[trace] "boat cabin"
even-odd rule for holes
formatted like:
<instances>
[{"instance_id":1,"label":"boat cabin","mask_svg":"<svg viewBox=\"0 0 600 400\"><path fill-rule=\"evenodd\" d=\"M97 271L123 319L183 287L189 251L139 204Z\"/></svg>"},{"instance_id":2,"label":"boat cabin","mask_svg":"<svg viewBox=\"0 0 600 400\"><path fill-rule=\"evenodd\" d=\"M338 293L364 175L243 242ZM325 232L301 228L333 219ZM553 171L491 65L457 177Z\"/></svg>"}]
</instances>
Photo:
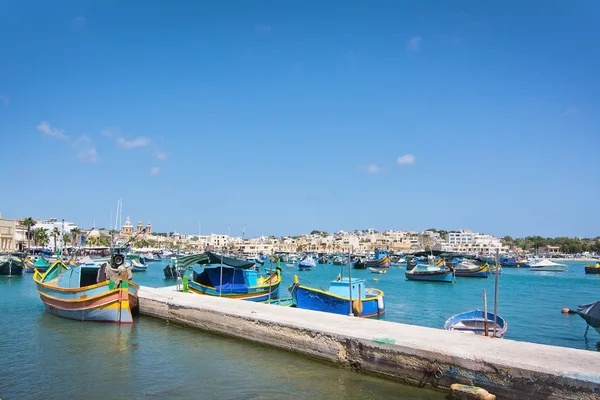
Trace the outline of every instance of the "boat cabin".
<instances>
[{"instance_id":1,"label":"boat cabin","mask_svg":"<svg viewBox=\"0 0 600 400\"><path fill-rule=\"evenodd\" d=\"M329 292L334 295L346 298L349 298L350 292L350 285L352 292L352 299L364 299L366 295L367 288L365 279L359 278L353 278L350 280L346 277L339 280L334 280L330 282Z\"/></svg>"}]
</instances>

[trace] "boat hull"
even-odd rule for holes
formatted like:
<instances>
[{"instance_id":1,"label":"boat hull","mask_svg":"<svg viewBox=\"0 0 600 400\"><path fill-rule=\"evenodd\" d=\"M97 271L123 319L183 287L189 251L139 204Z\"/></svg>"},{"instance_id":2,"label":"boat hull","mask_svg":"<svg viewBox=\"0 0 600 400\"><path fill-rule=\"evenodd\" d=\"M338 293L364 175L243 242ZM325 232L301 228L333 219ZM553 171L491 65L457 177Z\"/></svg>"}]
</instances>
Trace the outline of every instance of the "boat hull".
<instances>
[{"instance_id":1,"label":"boat hull","mask_svg":"<svg viewBox=\"0 0 600 400\"><path fill-rule=\"evenodd\" d=\"M485 335L487 329L488 336L502 337L506 332L508 328L507 322L499 316L496 316L496 332L494 332L494 314L488 312L486 317L484 316L484 312L480 310L475 310L454 315L448 319L444 325L443 329L451 331L470 332L482 335Z\"/></svg>"},{"instance_id":2,"label":"boat hull","mask_svg":"<svg viewBox=\"0 0 600 400\"><path fill-rule=\"evenodd\" d=\"M406 279L413 281L425 281L434 282L453 283L453 276L452 271L448 270L448 271L422 272L411 272L415 271L414 269L410 272L406 270L405 275Z\"/></svg>"},{"instance_id":3,"label":"boat hull","mask_svg":"<svg viewBox=\"0 0 600 400\"><path fill-rule=\"evenodd\" d=\"M225 290L220 291L214 287L206 286L192 280L189 281L188 287L191 292L196 294L235 299L257 302L262 302L279 298L279 287L281 282L281 278L279 270L272 274L265 282L265 283L258 286L252 286L247 288L247 292L237 292Z\"/></svg>"},{"instance_id":4,"label":"boat hull","mask_svg":"<svg viewBox=\"0 0 600 400\"><path fill-rule=\"evenodd\" d=\"M115 322L125 324L133 323L133 315L136 311L138 303L137 298L139 286L127 280L122 281L119 287L115 287L111 281L106 281L92 285L74 288L63 288L44 282L45 275L36 270L34 278L40 298L49 313L62 317L82 321ZM48 271L59 267L54 265Z\"/></svg>"},{"instance_id":5,"label":"boat hull","mask_svg":"<svg viewBox=\"0 0 600 400\"><path fill-rule=\"evenodd\" d=\"M489 269L487 265L485 265L475 269L455 269L454 273L456 277L475 278L488 278L489 273Z\"/></svg>"},{"instance_id":6,"label":"boat hull","mask_svg":"<svg viewBox=\"0 0 600 400\"><path fill-rule=\"evenodd\" d=\"M600 267L590 266L585 266L585 274L600 274Z\"/></svg>"},{"instance_id":7,"label":"boat hull","mask_svg":"<svg viewBox=\"0 0 600 400\"><path fill-rule=\"evenodd\" d=\"M356 305L351 303L349 299L334 295L320 290L307 287L300 285L293 285L290 290L297 308L298 308L344 315L348 315L352 314L361 317L373 317L381 315L385 313L385 304L383 296L379 297L369 297L361 299L362 307L362 311L359 315Z\"/></svg>"},{"instance_id":8,"label":"boat hull","mask_svg":"<svg viewBox=\"0 0 600 400\"><path fill-rule=\"evenodd\" d=\"M24 269L24 267L22 263L20 263L13 261L12 264L9 260L4 262L0 262L0 276L22 276Z\"/></svg>"},{"instance_id":9,"label":"boat hull","mask_svg":"<svg viewBox=\"0 0 600 400\"><path fill-rule=\"evenodd\" d=\"M367 260L366 259L365 264L367 268L389 268L390 264L390 257L388 256L389 257L385 257L375 260Z\"/></svg>"}]
</instances>

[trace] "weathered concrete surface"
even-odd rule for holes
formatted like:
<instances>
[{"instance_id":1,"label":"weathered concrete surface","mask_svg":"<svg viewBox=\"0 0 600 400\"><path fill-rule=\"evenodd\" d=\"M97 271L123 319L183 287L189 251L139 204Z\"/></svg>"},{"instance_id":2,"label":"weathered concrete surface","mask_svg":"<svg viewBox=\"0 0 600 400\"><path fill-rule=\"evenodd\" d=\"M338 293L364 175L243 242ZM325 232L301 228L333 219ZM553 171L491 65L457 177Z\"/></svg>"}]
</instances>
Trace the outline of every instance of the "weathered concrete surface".
<instances>
[{"instance_id":1,"label":"weathered concrete surface","mask_svg":"<svg viewBox=\"0 0 600 400\"><path fill-rule=\"evenodd\" d=\"M478 386L496 395L498 399L600 399L600 353L500 339L495 339L391 322L356 318L292 308L176 292L171 288L156 288L141 287L139 293L140 314L146 315L216 333L253 341L348 366L353 369L415 385L436 387L448 390L453 383ZM381 344L372 340L379 338L393 339L395 344Z\"/></svg>"}]
</instances>

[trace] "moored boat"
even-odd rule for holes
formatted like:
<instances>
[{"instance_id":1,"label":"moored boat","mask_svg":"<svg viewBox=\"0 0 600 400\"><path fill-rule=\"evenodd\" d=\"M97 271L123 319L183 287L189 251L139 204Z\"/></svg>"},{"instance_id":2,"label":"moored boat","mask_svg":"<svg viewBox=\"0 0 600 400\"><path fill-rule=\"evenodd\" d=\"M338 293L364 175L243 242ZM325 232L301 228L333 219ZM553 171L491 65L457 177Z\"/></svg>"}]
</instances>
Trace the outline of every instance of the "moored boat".
<instances>
[{"instance_id":1,"label":"moored boat","mask_svg":"<svg viewBox=\"0 0 600 400\"><path fill-rule=\"evenodd\" d=\"M419 281L428 281L435 282L454 283L453 271L443 266L430 265L424 264L417 264L413 269L405 271L405 276L408 280Z\"/></svg>"},{"instance_id":2,"label":"moored boat","mask_svg":"<svg viewBox=\"0 0 600 400\"><path fill-rule=\"evenodd\" d=\"M485 335L487 330L487 336L502 337L506 332L508 328L508 324L504 319L489 312L485 315L484 311L480 310L474 310L457 314L447 319L443 328L444 330L453 331L470 332L481 335ZM496 320L496 324L494 324L494 319Z\"/></svg>"},{"instance_id":3,"label":"moored boat","mask_svg":"<svg viewBox=\"0 0 600 400\"><path fill-rule=\"evenodd\" d=\"M24 269L24 263L22 259L14 255L10 254L0 255L0 276L6 276L10 277L17 276L22 276Z\"/></svg>"},{"instance_id":4,"label":"moored boat","mask_svg":"<svg viewBox=\"0 0 600 400\"><path fill-rule=\"evenodd\" d=\"M194 271L192 278L189 283L190 292L198 294L259 302L279 298L279 286L281 282L281 268L277 267L271 275L266 277L259 276L254 263L220 255L210 252L184 257L178 259L178 266L182 268L196 264L203 265L205 269L200 273Z\"/></svg>"},{"instance_id":5,"label":"moored boat","mask_svg":"<svg viewBox=\"0 0 600 400\"><path fill-rule=\"evenodd\" d=\"M385 274L387 271L387 269L380 268L376 268L370 267L367 269L369 269L371 273L380 274Z\"/></svg>"},{"instance_id":6,"label":"moored boat","mask_svg":"<svg viewBox=\"0 0 600 400\"><path fill-rule=\"evenodd\" d=\"M567 266L564 264L556 263L552 261L547 259L543 259L535 263L530 264L530 271L539 271L560 272L564 272Z\"/></svg>"},{"instance_id":7,"label":"moored boat","mask_svg":"<svg viewBox=\"0 0 600 400\"><path fill-rule=\"evenodd\" d=\"M307 256L301 260L298 265L299 270L309 270L313 269L316 265L316 264L314 260L311 256Z\"/></svg>"},{"instance_id":8,"label":"moored boat","mask_svg":"<svg viewBox=\"0 0 600 400\"><path fill-rule=\"evenodd\" d=\"M47 271L50 266L50 265L45 259L45 258L40 255L34 260L28 257L25 260L25 272L28 273L33 273L36 269L40 272L42 273Z\"/></svg>"},{"instance_id":9,"label":"moored boat","mask_svg":"<svg viewBox=\"0 0 600 400\"><path fill-rule=\"evenodd\" d=\"M367 267L380 268L389 268L391 259L388 252L384 250L380 249L376 249L374 258L366 260L365 263Z\"/></svg>"},{"instance_id":10,"label":"moored boat","mask_svg":"<svg viewBox=\"0 0 600 400\"><path fill-rule=\"evenodd\" d=\"M385 312L385 304L383 291L373 288L367 287L365 279L359 278L340 277L332 281L327 291L301 285L298 280L298 276L294 276L294 283L289 289L297 308L305 309L344 315L353 315L359 317L373 317L381 315Z\"/></svg>"},{"instance_id":11,"label":"moored boat","mask_svg":"<svg viewBox=\"0 0 600 400\"><path fill-rule=\"evenodd\" d=\"M455 276L458 277L486 278L488 278L489 268L488 264L478 265L472 262L466 261L459 261L453 264L453 268L455 272Z\"/></svg>"},{"instance_id":12,"label":"moored boat","mask_svg":"<svg viewBox=\"0 0 600 400\"><path fill-rule=\"evenodd\" d=\"M587 333L590 326L600 333L600 301L596 301L596 302L578 306L576 313L581 316L585 320L587 324L586 331L584 336L587 336Z\"/></svg>"},{"instance_id":13,"label":"moored boat","mask_svg":"<svg viewBox=\"0 0 600 400\"><path fill-rule=\"evenodd\" d=\"M600 262L593 265L586 264L585 267L585 274L600 274Z\"/></svg>"},{"instance_id":14,"label":"moored boat","mask_svg":"<svg viewBox=\"0 0 600 400\"><path fill-rule=\"evenodd\" d=\"M367 268L363 258L359 257L355 257L357 258L353 261L352 260L352 265L354 269L365 269Z\"/></svg>"},{"instance_id":15,"label":"moored boat","mask_svg":"<svg viewBox=\"0 0 600 400\"><path fill-rule=\"evenodd\" d=\"M67 264L59 260L52 264L46 273L35 272L33 278L37 286L38 293L47 311L58 316L81 321L99 321L123 323L133 323L133 315L137 309L137 294L139 287L131 281L131 271L126 266L124 256L116 253L112 258L110 263L104 263L100 266L93 264L79 264L71 263Z\"/></svg>"}]
</instances>

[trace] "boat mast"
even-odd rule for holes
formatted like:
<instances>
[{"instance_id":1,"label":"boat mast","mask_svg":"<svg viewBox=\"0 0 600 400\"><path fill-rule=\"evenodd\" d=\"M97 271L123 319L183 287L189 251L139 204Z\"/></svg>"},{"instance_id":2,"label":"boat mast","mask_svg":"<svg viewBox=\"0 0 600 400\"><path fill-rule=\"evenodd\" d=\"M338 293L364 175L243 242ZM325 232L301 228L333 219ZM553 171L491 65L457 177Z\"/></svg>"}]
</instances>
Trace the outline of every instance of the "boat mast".
<instances>
[{"instance_id":1,"label":"boat mast","mask_svg":"<svg viewBox=\"0 0 600 400\"><path fill-rule=\"evenodd\" d=\"M496 337L497 325L497 317L498 297L498 289L499 275L498 268L499 250L500 249L496 248L496 266L495 283L494 304L494 337Z\"/></svg>"}]
</instances>

